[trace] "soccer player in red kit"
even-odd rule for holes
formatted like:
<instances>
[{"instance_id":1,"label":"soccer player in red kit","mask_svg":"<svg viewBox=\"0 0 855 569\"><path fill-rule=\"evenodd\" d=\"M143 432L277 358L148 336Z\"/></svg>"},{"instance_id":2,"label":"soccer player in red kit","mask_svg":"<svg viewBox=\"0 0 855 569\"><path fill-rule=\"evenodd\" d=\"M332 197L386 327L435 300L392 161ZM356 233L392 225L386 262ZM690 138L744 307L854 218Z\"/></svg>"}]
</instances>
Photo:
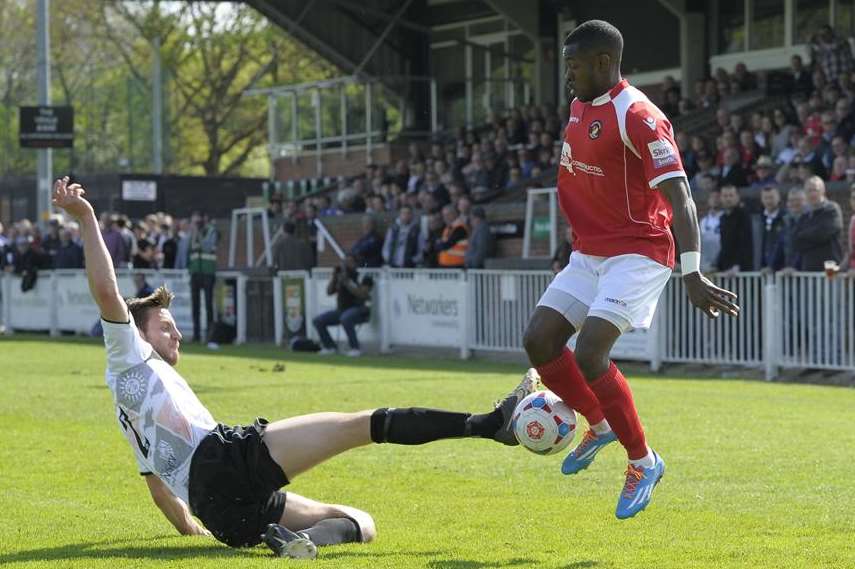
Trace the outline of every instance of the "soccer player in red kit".
<instances>
[{"instance_id":1,"label":"soccer player in red kit","mask_svg":"<svg viewBox=\"0 0 855 569\"><path fill-rule=\"evenodd\" d=\"M712 318L723 312L737 317L736 295L715 286L699 272L700 251L697 215L670 123L660 110L619 75L623 41L620 31L606 21L592 20L581 24L565 38L563 51L568 92L573 94L558 173L558 201L574 232L573 252L566 268L554 278L538 303L525 334L524 345L532 365L536 367L544 384L585 417L590 425L581 442L564 461L561 472L572 475L588 467L602 447L618 439L630 458L625 483L618 499L616 517L630 518L646 507L665 467L663 459L648 446L628 383L608 356L617 338L629 328L649 328L660 295L670 277L675 261L674 235L680 245L683 280L691 302ZM575 353L567 347L568 339L579 330Z\"/></svg>"}]
</instances>

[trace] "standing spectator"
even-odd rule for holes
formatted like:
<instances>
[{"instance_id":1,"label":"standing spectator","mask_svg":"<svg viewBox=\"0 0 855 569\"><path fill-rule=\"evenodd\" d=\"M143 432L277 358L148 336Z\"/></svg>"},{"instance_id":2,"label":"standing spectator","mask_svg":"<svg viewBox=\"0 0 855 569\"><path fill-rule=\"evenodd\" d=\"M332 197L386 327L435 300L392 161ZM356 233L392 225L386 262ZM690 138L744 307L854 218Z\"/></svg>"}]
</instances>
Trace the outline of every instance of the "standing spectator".
<instances>
[{"instance_id":1,"label":"standing spectator","mask_svg":"<svg viewBox=\"0 0 855 569\"><path fill-rule=\"evenodd\" d=\"M843 229L842 213L839 204L826 199L825 183L817 176L811 176L804 184L809 211L798 219L792 234L792 245L800 260L800 269L806 271L824 271L824 261L834 261L839 264L843 259L841 236Z\"/></svg>"},{"instance_id":2,"label":"standing spectator","mask_svg":"<svg viewBox=\"0 0 855 569\"><path fill-rule=\"evenodd\" d=\"M855 185L850 186L850 210L852 214L850 218L848 229L848 258L841 270L848 272L849 276L855 277Z\"/></svg>"},{"instance_id":3,"label":"standing spectator","mask_svg":"<svg viewBox=\"0 0 855 569\"><path fill-rule=\"evenodd\" d=\"M134 226L134 231L136 239L136 253L133 258L132 263L134 269L147 269L156 268L154 260L155 256L155 252L154 243L148 238L146 228L141 222Z\"/></svg>"},{"instance_id":4,"label":"standing spectator","mask_svg":"<svg viewBox=\"0 0 855 569\"><path fill-rule=\"evenodd\" d=\"M701 219L699 224L701 243L701 268L704 273L714 272L717 266L718 257L721 250L721 219L724 212L721 209L720 191L715 190L708 193L707 202L708 208L706 213Z\"/></svg>"},{"instance_id":5,"label":"standing spectator","mask_svg":"<svg viewBox=\"0 0 855 569\"><path fill-rule=\"evenodd\" d=\"M119 228L119 218L115 215L110 215L105 222L105 227L102 235L105 245L113 263L114 268L126 267L127 263L126 242Z\"/></svg>"},{"instance_id":6,"label":"standing spectator","mask_svg":"<svg viewBox=\"0 0 855 569\"><path fill-rule=\"evenodd\" d=\"M443 268L462 268L465 263L465 256L468 245L469 230L464 219L460 216L456 207L452 205L447 205L442 210L442 215L445 226L442 235L442 239L438 245L438 265Z\"/></svg>"},{"instance_id":7,"label":"standing spectator","mask_svg":"<svg viewBox=\"0 0 855 569\"><path fill-rule=\"evenodd\" d=\"M274 263L278 271L297 270L310 270L314 265L314 253L310 245L303 239L296 236L296 224L292 221L288 220L283 223L281 230L281 234L274 244L272 252Z\"/></svg>"},{"instance_id":8,"label":"standing spectator","mask_svg":"<svg viewBox=\"0 0 855 569\"><path fill-rule=\"evenodd\" d=\"M789 74L791 89L794 93L807 94L813 89L813 81L809 70L805 67L801 56L797 54L791 57L791 62Z\"/></svg>"},{"instance_id":9,"label":"standing spectator","mask_svg":"<svg viewBox=\"0 0 855 569\"><path fill-rule=\"evenodd\" d=\"M353 357L361 356L360 346L356 332L356 325L366 322L370 319L370 307L368 303L374 284L372 277L366 274L359 283L357 269L357 258L352 254L348 254L341 265L335 268L327 287L327 295L336 295L336 309L321 314L314 319L313 323L320 337L323 347L320 354L325 355L336 353L336 346L327 329L330 326L340 324L346 333L350 348L346 355Z\"/></svg>"},{"instance_id":10,"label":"standing spectator","mask_svg":"<svg viewBox=\"0 0 855 569\"><path fill-rule=\"evenodd\" d=\"M123 215L119 215L116 222L118 229L121 234L124 244L124 257L122 261L122 266L125 267L129 266L133 258L137 252L137 241L133 232L129 226L130 223L127 217Z\"/></svg>"},{"instance_id":11,"label":"standing spectator","mask_svg":"<svg viewBox=\"0 0 855 569\"><path fill-rule=\"evenodd\" d=\"M836 83L841 75L850 73L853 69L853 62L851 49L846 39L838 37L829 24L824 24L814 37L810 45L810 51L813 64L817 65L829 82ZM814 87L819 90L822 86L814 84Z\"/></svg>"},{"instance_id":12,"label":"standing spectator","mask_svg":"<svg viewBox=\"0 0 855 569\"><path fill-rule=\"evenodd\" d=\"M471 235L464 257L464 264L466 268L474 269L483 268L486 258L492 254L494 245L493 238L488 222L486 220L486 213L483 207L478 206L472 209L470 217Z\"/></svg>"},{"instance_id":13,"label":"standing spectator","mask_svg":"<svg viewBox=\"0 0 855 569\"><path fill-rule=\"evenodd\" d=\"M785 270L799 270L801 264L799 256L795 250L793 244L793 235L797 222L806 212L806 195L804 189L800 188L794 188L787 193L787 211L785 218L784 236L782 240L782 244L784 248Z\"/></svg>"},{"instance_id":14,"label":"standing spectator","mask_svg":"<svg viewBox=\"0 0 855 569\"><path fill-rule=\"evenodd\" d=\"M415 219L411 207L405 206L400 208L398 217L392 225L388 228L383 245L382 254L385 263L396 268L408 268L415 267L418 250L419 228L419 221Z\"/></svg>"},{"instance_id":15,"label":"standing spectator","mask_svg":"<svg viewBox=\"0 0 855 569\"><path fill-rule=\"evenodd\" d=\"M82 247L72 241L70 230L64 227L59 230L59 245L56 249L53 258L53 268L58 269L80 269L84 267L84 259Z\"/></svg>"},{"instance_id":16,"label":"standing spectator","mask_svg":"<svg viewBox=\"0 0 855 569\"><path fill-rule=\"evenodd\" d=\"M42 252L50 258L53 258L60 244L59 233L61 226L59 216L51 216L48 228L48 233L41 245Z\"/></svg>"},{"instance_id":17,"label":"standing spectator","mask_svg":"<svg viewBox=\"0 0 855 569\"><path fill-rule=\"evenodd\" d=\"M760 269L767 269L773 271L777 271L783 268L786 262L785 255L785 249L781 245L782 236L785 231L785 215L780 206L780 194L778 189L772 185L761 190L761 199L764 209L759 217L761 238L760 255Z\"/></svg>"},{"instance_id":18,"label":"standing spectator","mask_svg":"<svg viewBox=\"0 0 855 569\"><path fill-rule=\"evenodd\" d=\"M728 185L721 188L721 202L725 212L720 221L721 249L718 257L717 266L718 270L730 273L735 273L741 271L749 271L753 269L752 231L750 216L741 202L738 188L732 185Z\"/></svg>"},{"instance_id":19,"label":"standing spectator","mask_svg":"<svg viewBox=\"0 0 855 569\"><path fill-rule=\"evenodd\" d=\"M173 268L182 270L187 269L190 250L191 229L189 220L181 218L178 222L177 243L175 263Z\"/></svg>"},{"instance_id":20,"label":"standing spectator","mask_svg":"<svg viewBox=\"0 0 855 569\"><path fill-rule=\"evenodd\" d=\"M219 237L218 231L207 215L194 212L191 217L191 230L189 255L187 268L190 274L192 314L193 324L193 342L201 342L200 319L200 294L204 291L205 297L206 319L206 332L210 335L213 330L213 294L217 264L217 245Z\"/></svg>"},{"instance_id":21,"label":"standing spectator","mask_svg":"<svg viewBox=\"0 0 855 569\"><path fill-rule=\"evenodd\" d=\"M161 229L164 238L160 247L161 261L161 268L166 269L175 269L178 247L178 240L173 224L162 224Z\"/></svg>"},{"instance_id":22,"label":"standing spectator","mask_svg":"<svg viewBox=\"0 0 855 569\"><path fill-rule=\"evenodd\" d=\"M362 228L363 234L351 248L351 252L361 267L381 267L383 263L383 259L382 252L383 242L377 231L377 223L375 218L371 215L364 215L362 218Z\"/></svg>"},{"instance_id":23,"label":"standing spectator","mask_svg":"<svg viewBox=\"0 0 855 569\"><path fill-rule=\"evenodd\" d=\"M443 219L441 214L437 212L428 215L427 231L419 234L419 242L418 253L416 259L417 266L424 268L436 268L438 265L439 246L442 241L442 237L444 229Z\"/></svg>"}]
</instances>

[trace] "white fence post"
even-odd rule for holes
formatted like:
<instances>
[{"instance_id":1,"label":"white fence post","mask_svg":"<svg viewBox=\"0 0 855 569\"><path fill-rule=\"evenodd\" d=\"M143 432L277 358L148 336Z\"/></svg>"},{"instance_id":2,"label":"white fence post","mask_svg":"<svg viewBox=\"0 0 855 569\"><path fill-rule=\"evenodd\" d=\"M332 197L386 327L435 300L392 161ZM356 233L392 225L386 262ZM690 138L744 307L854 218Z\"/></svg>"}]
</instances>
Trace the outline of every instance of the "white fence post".
<instances>
[{"instance_id":1,"label":"white fence post","mask_svg":"<svg viewBox=\"0 0 855 569\"><path fill-rule=\"evenodd\" d=\"M471 324L474 320L475 307L474 306L473 290L470 285L467 271L463 270L461 276L465 290L463 297L464 301L463 306L459 312L459 318L461 318L462 335L463 339L461 346L460 355L461 359L468 359L471 355L471 334L472 328ZM470 306L471 308L471 319L470 316Z\"/></svg>"},{"instance_id":2,"label":"white fence post","mask_svg":"<svg viewBox=\"0 0 855 569\"><path fill-rule=\"evenodd\" d=\"M283 302L282 273L278 272L272 276L273 282L273 295L274 317L274 341L277 346L281 346L284 336L284 324L283 320L285 316Z\"/></svg>"},{"instance_id":3,"label":"white fence post","mask_svg":"<svg viewBox=\"0 0 855 569\"><path fill-rule=\"evenodd\" d=\"M306 305L305 309L306 317L306 329L307 337L316 341L318 337L313 325L313 321L317 313L317 304L315 282L315 269L311 269L308 273L306 280L305 293L305 299Z\"/></svg>"},{"instance_id":4,"label":"white fence post","mask_svg":"<svg viewBox=\"0 0 855 569\"><path fill-rule=\"evenodd\" d=\"M58 278L55 271L50 271L49 280L50 278L50 290L51 292L49 301L50 311L50 337L58 337L60 333L58 325Z\"/></svg>"},{"instance_id":5,"label":"white fence post","mask_svg":"<svg viewBox=\"0 0 855 569\"><path fill-rule=\"evenodd\" d=\"M765 378L769 382L777 377L777 363L779 355L779 339L781 331L778 323L782 321L780 310L777 300L778 296L777 286L773 275L768 275L766 279L763 302L764 317L763 322Z\"/></svg>"},{"instance_id":6,"label":"white fence post","mask_svg":"<svg viewBox=\"0 0 855 569\"><path fill-rule=\"evenodd\" d=\"M391 352L390 324L389 325L392 312L391 305L391 296L389 293L389 267L384 267L378 284L377 282L379 295L378 306L380 322L380 352L386 354Z\"/></svg>"},{"instance_id":7,"label":"white fence post","mask_svg":"<svg viewBox=\"0 0 855 569\"><path fill-rule=\"evenodd\" d=\"M247 342L247 311L246 284L248 279L246 275L241 274L237 276L237 326L235 344L239 345Z\"/></svg>"},{"instance_id":8,"label":"white fence post","mask_svg":"<svg viewBox=\"0 0 855 569\"><path fill-rule=\"evenodd\" d=\"M8 283L11 279L4 273L0 273L0 333L11 332L8 322L9 322L10 299L9 298Z\"/></svg>"}]
</instances>

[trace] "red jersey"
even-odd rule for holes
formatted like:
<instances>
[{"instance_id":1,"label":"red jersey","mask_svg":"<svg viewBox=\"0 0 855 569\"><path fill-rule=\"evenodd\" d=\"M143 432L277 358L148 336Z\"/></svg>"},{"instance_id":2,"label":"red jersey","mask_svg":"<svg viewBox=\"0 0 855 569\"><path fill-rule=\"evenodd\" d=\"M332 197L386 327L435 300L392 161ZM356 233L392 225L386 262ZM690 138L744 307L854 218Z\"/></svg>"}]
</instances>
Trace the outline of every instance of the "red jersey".
<instances>
[{"instance_id":1,"label":"red jersey","mask_svg":"<svg viewBox=\"0 0 855 569\"><path fill-rule=\"evenodd\" d=\"M566 128L558 175L558 195L560 205L572 228L574 236L573 249L589 255L608 257L626 254L642 254L665 266L673 267L675 259L675 245L670 229L673 214L670 202L655 188L664 180L675 177L686 177L670 123L662 112L641 92L623 80L607 93L586 104L576 99L571 104L569 121Z\"/></svg>"}]
</instances>

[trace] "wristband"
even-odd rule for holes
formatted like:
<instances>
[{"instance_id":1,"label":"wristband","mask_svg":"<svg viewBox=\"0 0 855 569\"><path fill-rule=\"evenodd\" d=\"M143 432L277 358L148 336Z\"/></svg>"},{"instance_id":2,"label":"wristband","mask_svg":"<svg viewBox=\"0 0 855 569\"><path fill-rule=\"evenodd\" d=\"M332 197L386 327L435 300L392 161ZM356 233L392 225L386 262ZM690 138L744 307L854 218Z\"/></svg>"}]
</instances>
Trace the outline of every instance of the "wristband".
<instances>
[{"instance_id":1,"label":"wristband","mask_svg":"<svg viewBox=\"0 0 855 569\"><path fill-rule=\"evenodd\" d=\"M689 251L681 253L680 257L681 263L681 270L683 276L700 271L700 258L701 256L699 251Z\"/></svg>"}]
</instances>

